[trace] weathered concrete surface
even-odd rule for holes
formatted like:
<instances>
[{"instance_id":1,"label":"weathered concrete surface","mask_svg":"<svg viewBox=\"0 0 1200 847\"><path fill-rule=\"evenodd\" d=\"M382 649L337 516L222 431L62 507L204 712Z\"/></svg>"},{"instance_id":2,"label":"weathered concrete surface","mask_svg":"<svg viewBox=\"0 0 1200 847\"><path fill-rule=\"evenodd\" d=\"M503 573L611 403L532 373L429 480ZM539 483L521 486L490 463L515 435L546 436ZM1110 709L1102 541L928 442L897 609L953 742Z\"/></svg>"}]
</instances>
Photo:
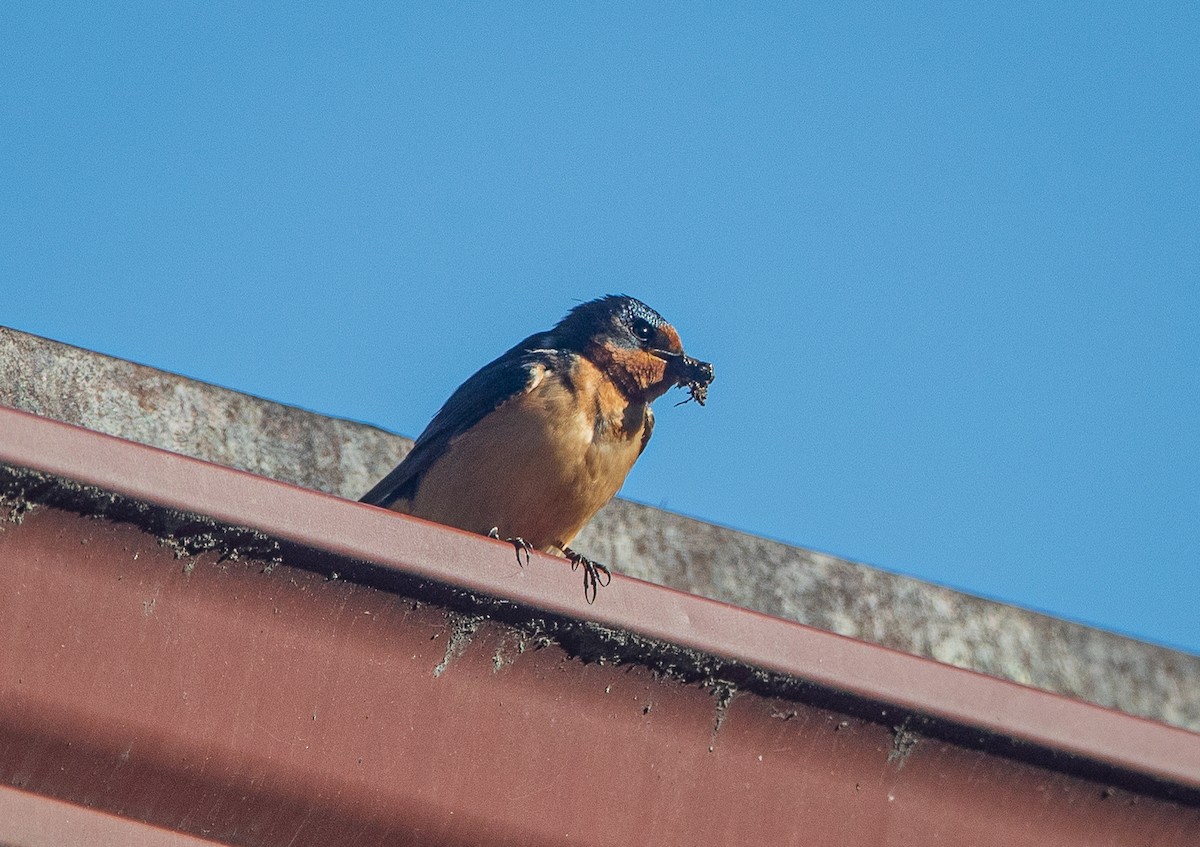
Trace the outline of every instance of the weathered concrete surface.
<instances>
[{"instance_id":1,"label":"weathered concrete surface","mask_svg":"<svg viewBox=\"0 0 1200 847\"><path fill-rule=\"evenodd\" d=\"M407 453L412 441L364 424L327 417L140 365L0 327L0 403L86 428L321 491L356 498L374 483L382 468L391 466Z\"/></svg>"},{"instance_id":2,"label":"weathered concrete surface","mask_svg":"<svg viewBox=\"0 0 1200 847\"><path fill-rule=\"evenodd\" d=\"M802 549L723 528L626 501L615 501L580 535L576 546L627 574L912 653L1200 731L1200 656L1177 652ZM124 438L350 498L357 498L408 451L411 441L364 424L334 419L0 327L0 403Z\"/></svg>"}]
</instances>

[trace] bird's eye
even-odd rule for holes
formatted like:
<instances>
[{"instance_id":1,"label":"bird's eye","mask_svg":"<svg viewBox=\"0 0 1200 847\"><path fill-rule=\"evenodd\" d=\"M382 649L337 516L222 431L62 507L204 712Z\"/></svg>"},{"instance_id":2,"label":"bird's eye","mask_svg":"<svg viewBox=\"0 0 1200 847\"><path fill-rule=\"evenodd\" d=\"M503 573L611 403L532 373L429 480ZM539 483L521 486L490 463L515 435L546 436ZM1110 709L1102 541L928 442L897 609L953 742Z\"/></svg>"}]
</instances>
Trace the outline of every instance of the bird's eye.
<instances>
[{"instance_id":1,"label":"bird's eye","mask_svg":"<svg viewBox=\"0 0 1200 847\"><path fill-rule=\"evenodd\" d=\"M638 318L633 321L632 330L635 336L642 342L648 342L654 336L655 332L654 328L648 321Z\"/></svg>"}]
</instances>

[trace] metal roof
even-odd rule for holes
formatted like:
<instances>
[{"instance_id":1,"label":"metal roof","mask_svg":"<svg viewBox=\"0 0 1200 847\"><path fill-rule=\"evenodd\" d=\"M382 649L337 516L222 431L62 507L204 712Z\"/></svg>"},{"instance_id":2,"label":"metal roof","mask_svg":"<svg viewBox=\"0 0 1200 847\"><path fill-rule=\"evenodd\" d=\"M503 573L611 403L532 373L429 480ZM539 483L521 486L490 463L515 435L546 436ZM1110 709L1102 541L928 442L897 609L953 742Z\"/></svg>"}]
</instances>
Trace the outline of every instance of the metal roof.
<instances>
[{"instance_id":1,"label":"metal roof","mask_svg":"<svg viewBox=\"0 0 1200 847\"><path fill-rule=\"evenodd\" d=\"M1200 732L1200 657L854 562L617 498L578 536L576 548L628 575L863 640ZM322 415L6 328L0 326L0 403L53 419L355 500L410 449L411 441L368 425ZM1130 568L1153 569L1153 562L1130 559Z\"/></svg>"},{"instance_id":2,"label":"metal roof","mask_svg":"<svg viewBox=\"0 0 1200 847\"><path fill-rule=\"evenodd\" d=\"M146 832L231 844L630 844L762 843L799 844L1195 844L1200 833L1200 735L617 575L594 606L586 606L578 577L563 561L540 555L522 569L504 544L11 410L0 409L0 489L9 518L0 531L0 785L0 809L33 808L78 825L152 827ZM0 843L62 843L13 819L0 815Z\"/></svg>"}]
</instances>

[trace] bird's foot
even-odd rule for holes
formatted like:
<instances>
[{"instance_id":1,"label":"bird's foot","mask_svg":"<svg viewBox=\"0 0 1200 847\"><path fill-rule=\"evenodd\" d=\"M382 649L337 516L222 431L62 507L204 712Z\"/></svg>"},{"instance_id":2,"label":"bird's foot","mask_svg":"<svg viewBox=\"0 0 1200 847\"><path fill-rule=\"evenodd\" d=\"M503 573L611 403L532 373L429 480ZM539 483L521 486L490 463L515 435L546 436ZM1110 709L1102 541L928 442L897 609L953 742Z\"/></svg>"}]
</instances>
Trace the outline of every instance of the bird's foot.
<instances>
[{"instance_id":1,"label":"bird's foot","mask_svg":"<svg viewBox=\"0 0 1200 847\"><path fill-rule=\"evenodd\" d=\"M572 570L576 570L582 565L586 601L589 605L595 601L599 587L606 587L611 581L611 571L605 565L593 561L564 545L558 545L566 557L571 562Z\"/></svg>"},{"instance_id":2,"label":"bird's foot","mask_svg":"<svg viewBox=\"0 0 1200 847\"><path fill-rule=\"evenodd\" d=\"M515 549L518 564L522 567L530 562L530 555L534 548L531 544L520 536L500 539L498 527L494 527L488 532L488 537L499 540L503 540L513 545ZM522 554L524 554L524 561L522 561Z\"/></svg>"}]
</instances>

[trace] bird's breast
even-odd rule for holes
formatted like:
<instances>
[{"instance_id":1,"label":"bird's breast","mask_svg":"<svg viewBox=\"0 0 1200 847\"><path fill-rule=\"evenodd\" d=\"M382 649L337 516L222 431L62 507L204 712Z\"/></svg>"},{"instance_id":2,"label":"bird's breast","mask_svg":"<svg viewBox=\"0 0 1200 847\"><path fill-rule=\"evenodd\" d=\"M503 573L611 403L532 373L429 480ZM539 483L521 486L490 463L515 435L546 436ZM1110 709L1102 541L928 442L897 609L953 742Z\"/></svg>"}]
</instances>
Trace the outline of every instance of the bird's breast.
<instances>
[{"instance_id":1,"label":"bird's breast","mask_svg":"<svg viewBox=\"0 0 1200 847\"><path fill-rule=\"evenodd\" d=\"M648 412L646 404L628 400L592 362L577 356L565 371L549 371L528 391L511 398L473 427L452 439L443 455L427 470L407 511L418 516L483 534L497 526L502 537L521 536L540 549L549 550L568 544L593 515L616 494L640 453Z\"/></svg>"}]
</instances>

